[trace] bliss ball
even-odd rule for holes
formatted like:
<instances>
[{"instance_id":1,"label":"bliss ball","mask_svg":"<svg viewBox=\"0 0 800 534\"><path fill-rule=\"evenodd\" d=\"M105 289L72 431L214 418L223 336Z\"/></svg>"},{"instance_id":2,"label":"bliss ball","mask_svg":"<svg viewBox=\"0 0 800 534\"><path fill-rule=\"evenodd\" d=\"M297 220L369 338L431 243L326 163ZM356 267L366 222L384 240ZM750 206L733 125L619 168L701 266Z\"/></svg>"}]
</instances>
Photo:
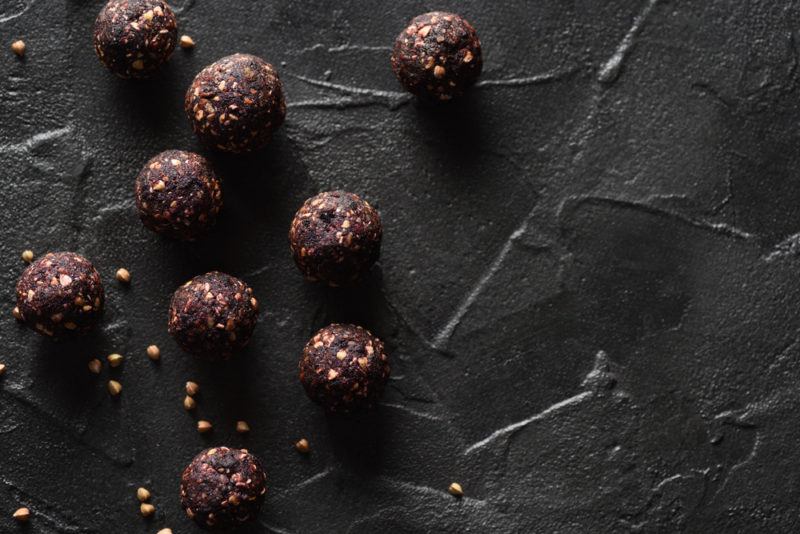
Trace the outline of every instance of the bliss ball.
<instances>
[{"instance_id":1,"label":"bliss ball","mask_svg":"<svg viewBox=\"0 0 800 534\"><path fill-rule=\"evenodd\" d=\"M172 238L184 240L193 240L205 234L215 223L222 204L222 194L219 182L208 160L196 153L169 149L154 157L146 164L137 177L135 186L136 202L140 218L145 227L158 233Z\"/></svg>"},{"instance_id":2,"label":"bliss ball","mask_svg":"<svg viewBox=\"0 0 800 534\"><path fill-rule=\"evenodd\" d=\"M460 95L478 79L482 69L482 55L480 41L475 30L470 23L457 14L442 12L433 12L414 17L408 26L396 39L391 59L392 68L401 84L412 94L440 101L447 101Z\"/></svg>"},{"instance_id":3,"label":"bliss ball","mask_svg":"<svg viewBox=\"0 0 800 534\"><path fill-rule=\"evenodd\" d=\"M376 403L382 395L390 373L390 369L383 342L362 327L345 324L332 324L317 332L306 345L299 366L301 383L310 399L332 412L351 412L370 407Z\"/></svg>"},{"instance_id":4,"label":"bliss ball","mask_svg":"<svg viewBox=\"0 0 800 534\"><path fill-rule=\"evenodd\" d=\"M258 303L253 294L253 290L241 280L227 274L215 271L194 277L175 291L170 304L168 331L182 349L191 354L211 359L227 359L235 352L246 346L250 339L258 319Z\"/></svg>"},{"instance_id":5,"label":"bliss ball","mask_svg":"<svg viewBox=\"0 0 800 534\"><path fill-rule=\"evenodd\" d=\"M307 200L294 216L289 233L290 248L296 264L306 278L312 281L322 281L332 286L348 285L363 277L379 257L382 234L382 224L378 212L368 203L355 194L342 191L322 192Z\"/></svg>"},{"instance_id":6,"label":"bliss ball","mask_svg":"<svg viewBox=\"0 0 800 534\"><path fill-rule=\"evenodd\" d=\"M58 338L88 332L100 320L104 305L104 291L99 273L87 259L75 253L69 252L47 253L33 262L23 271L16 286L17 304L20 320L41 334L51 337Z\"/></svg>"},{"instance_id":7,"label":"bliss ball","mask_svg":"<svg viewBox=\"0 0 800 534\"><path fill-rule=\"evenodd\" d=\"M282 125L286 112L286 107L282 84L274 67L260 58L249 54L235 54L223 58L203 69L195 78L185 95L185 110L194 131L202 143L208 147L234 153L249 152L263 147L271 140L273 132Z\"/></svg>"},{"instance_id":8,"label":"bliss ball","mask_svg":"<svg viewBox=\"0 0 800 534\"><path fill-rule=\"evenodd\" d=\"M181 504L187 515L202 527L226 529L254 520L262 505L266 491L266 475L259 460L245 449L238 449L221 446L204 450L193 459L182 473L180 490Z\"/></svg>"},{"instance_id":9,"label":"bliss ball","mask_svg":"<svg viewBox=\"0 0 800 534\"><path fill-rule=\"evenodd\" d=\"M145 78L149 76L170 58L177 41L177 22L174 13L164 0L110 0L100 12L95 22L94 31L94 48L101 62L112 72L122 78Z\"/></svg>"}]
</instances>

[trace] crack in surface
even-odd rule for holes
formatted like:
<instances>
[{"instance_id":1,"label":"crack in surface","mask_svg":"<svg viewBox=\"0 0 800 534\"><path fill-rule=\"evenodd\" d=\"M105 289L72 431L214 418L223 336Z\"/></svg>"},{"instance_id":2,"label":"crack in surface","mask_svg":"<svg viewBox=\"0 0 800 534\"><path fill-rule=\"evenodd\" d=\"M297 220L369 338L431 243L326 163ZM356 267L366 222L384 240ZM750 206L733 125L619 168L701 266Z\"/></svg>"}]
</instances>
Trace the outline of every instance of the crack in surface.
<instances>
[{"instance_id":1,"label":"crack in surface","mask_svg":"<svg viewBox=\"0 0 800 534\"><path fill-rule=\"evenodd\" d=\"M618 78L625 61L636 42L636 38L648 17L659 1L660 0L647 0L644 6L639 14L635 16L633 23L611 57L603 64L598 73L597 78L599 82L606 84L613 83Z\"/></svg>"}]
</instances>

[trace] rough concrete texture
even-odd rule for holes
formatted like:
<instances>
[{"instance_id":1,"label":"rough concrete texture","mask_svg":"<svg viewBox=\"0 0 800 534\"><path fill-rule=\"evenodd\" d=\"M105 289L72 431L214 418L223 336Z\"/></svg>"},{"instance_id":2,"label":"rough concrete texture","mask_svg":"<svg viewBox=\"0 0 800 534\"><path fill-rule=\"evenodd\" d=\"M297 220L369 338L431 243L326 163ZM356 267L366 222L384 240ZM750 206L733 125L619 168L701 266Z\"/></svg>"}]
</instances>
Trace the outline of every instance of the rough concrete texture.
<instances>
[{"instance_id":1,"label":"rough concrete texture","mask_svg":"<svg viewBox=\"0 0 800 534\"><path fill-rule=\"evenodd\" d=\"M198 43L194 51L179 50L153 80L138 83L116 79L99 64L91 46L91 29L101 1L5 0L0 7L0 169L0 277L7 314L0 327L6 373L0 381L0 531L18 532L9 515L20 505L31 507L30 533L196 532L178 505L179 472L197 452L216 443L248 448L264 461L271 487L258 524L245 532L306 533L351 532L796 532L800 526L800 307L800 151L800 80L798 40L800 5L790 1L593 0L393 2L173 1L181 29ZM141 227L131 194L135 175L147 159L164 149L200 150L182 112L182 94L200 68L235 51L258 54L278 67L289 102L287 121L266 151L245 157L212 156L223 182L225 206L211 235L197 244L169 243ZM286 236L292 216L305 198L331 188L355 191L380 209L385 229L381 261L366 284L356 290L331 290L306 284L291 261ZM9 314L24 249L78 251L95 263L108 287L104 328L86 340L56 345L18 326ZM486 61L482 79L464 99L442 108L419 105L400 90L388 62L393 39L412 16L434 8L456 10L477 26ZM331 321L361 323L386 342L394 373L378 412L353 419L327 416L306 398L297 378L297 362L307 337ZM169 297L180 282L215 268L252 284L263 311L250 348L227 363L202 362L182 354L165 331ZM91 375L85 361L114 352L128 356L122 367ZM149 521L139 517L135 488L149 487L158 512ZM188 378L202 384L195 415L182 410L183 385ZM152 342L162 347L162 363L150 363L143 351ZM124 385L120 398L110 398L104 384L112 376ZM120 265L133 273L129 289L112 280ZM19 37L29 45L22 61L7 49ZM214 432L198 435L194 418L211 420ZM246 419L253 431L245 437L234 432L235 420ZM291 447L302 436L312 443L307 457ZM452 480L464 486L460 501L445 491Z\"/></svg>"}]
</instances>

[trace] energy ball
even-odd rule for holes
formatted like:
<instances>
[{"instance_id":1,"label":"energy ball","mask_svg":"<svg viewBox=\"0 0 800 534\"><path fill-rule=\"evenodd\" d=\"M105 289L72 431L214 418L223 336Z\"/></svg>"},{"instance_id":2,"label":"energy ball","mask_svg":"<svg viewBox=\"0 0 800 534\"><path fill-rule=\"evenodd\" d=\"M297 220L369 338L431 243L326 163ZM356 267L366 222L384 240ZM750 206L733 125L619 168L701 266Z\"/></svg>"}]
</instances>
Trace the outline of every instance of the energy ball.
<instances>
[{"instance_id":1,"label":"energy ball","mask_svg":"<svg viewBox=\"0 0 800 534\"><path fill-rule=\"evenodd\" d=\"M235 54L223 58L203 69L195 78L185 95L185 110L194 131L202 143L208 147L234 153L249 152L263 147L271 140L273 132L282 125L286 112L286 107L282 84L274 67L260 58L249 54Z\"/></svg>"},{"instance_id":2,"label":"energy ball","mask_svg":"<svg viewBox=\"0 0 800 534\"><path fill-rule=\"evenodd\" d=\"M350 284L363 277L379 257L382 234L382 224L378 212L368 203L355 194L342 191L322 192L307 200L297 212L292 222L289 234L290 247L296 264L306 278L312 281L322 281L332 286L338 286Z\"/></svg>"},{"instance_id":3,"label":"energy ball","mask_svg":"<svg viewBox=\"0 0 800 534\"><path fill-rule=\"evenodd\" d=\"M390 373L390 369L383 342L362 327L345 324L332 324L318 331L306 345L299 366L301 382L309 398L322 406L331 412L351 412L371 407L381 397Z\"/></svg>"},{"instance_id":4,"label":"energy ball","mask_svg":"<svg viewBox=\"0 0 800 534\"><path fill-rule=\"evenodd\" d=\"M227 359L249 342L258 319L258 302L253 296L253 290L241 280L227 274L214 271L195 277L176 290L172 297L169 314L168 331L183 350L191 354L211 359Z\"/></svg>"},{"instance_id":5,"label":"energy ball","mask_svg":"<svg viewBox=\"0 0 800 534\"><path fill-rule=\"evenodd\" d=\"M69 252L58 252L47 254L32 262L23 272L16 286L17 304L20 320L41 334L51 337L58 338L87 332L98 322L102 314L104 305L104 291L99 273L87 259L75 253Z\"/></svg>"},{"instance_id":6,"label":"energy ball","mask_svg":"<svg viewBox=\"0 0 800 534\"><path fill-rule=\"evenodd\" d=\"M205 450L198 454L184 470L181 479L180 494L182 506L188 516L201 526L214 529L226 529L254 520L262 505L266 491L266 475L259 460L245 449L237 449L222 446Z\"/></svg>"},{"instance_id":7,"label":"energy ball","mask_svg":"<svg viewBox=\"0 0 800 534\"><path fill-rule=\"evenodd\" d=\"M222 206L222 194L219 182L208 160L196 153L176 150L169 150L161 153L151 159L138 174L135 186L136 202L140 218L145 227L158 233L172 238L184 240L193 240L205 234L213 225Z\"/></svg>"},{"instance_id":8,"label":"energy ball","mask_svg":"<svg viewBox=\"0 0 800 534\"><path fill-rule=\"evenodd\" d=\"M149 76L169 59L177 43L177 22L174 13L164 0L110 0L100 12L95 22L94 31L94 48L101 62L112 72L122 78L145 78Z\"/></svg>"},{"instance_id":9,"label":"energy ball","mask_svg":"<svg viewBox=\"0 0 800 534\"><path fill-rule=\"evenodd\" d=\"M482 69L482 55L480 41L473 26L459 15L445 12L431 12L413 18L408 27L397 37L391 58L392 68L402 85L410 92L418 96L426 97L441 101L447 101L460 95L478 79Z\"/></svg>"}]
</instances>

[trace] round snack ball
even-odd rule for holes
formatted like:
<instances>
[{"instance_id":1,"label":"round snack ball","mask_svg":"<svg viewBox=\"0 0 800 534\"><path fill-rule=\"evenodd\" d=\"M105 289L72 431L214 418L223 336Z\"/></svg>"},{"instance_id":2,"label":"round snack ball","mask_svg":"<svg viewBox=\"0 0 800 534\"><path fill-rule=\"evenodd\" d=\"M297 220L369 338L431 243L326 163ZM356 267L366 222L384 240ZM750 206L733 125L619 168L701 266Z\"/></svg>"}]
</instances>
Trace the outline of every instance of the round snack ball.
<instances>
[{"instance_id":1,"label":"round snack ball","mask_svg":"<svg viewBox=\"0 0 800 534\"><path fill-rule=\"evenodd\" d=\"M397 37L391 58L392 68L402 85L411 93L441 101L446 101L458 96L478 79L482 69L482 55L480 41L473 26L459 15L445 12L432 12L415 17L404 31Z\"/></svg>"},{"instance_id":2,"label":"round snack ball","mask_svg":"<svg viewBox=\"0 0 800 534\"><path fill-rule=\"evenodd\" d=\"M331 412L350 412L370 407L381 397L390 373L390 369L383 342L368 331L359 326L344 324L332 324L318 331L306 345L299 365L301 381L309 398L321 405Z\"/></svg>"},{"instance_id":3,"label":"round snack ball","mask_svg":"<svg viewBox=\"0 0 800 534\"><path fill-rule=\"evenodd\" d=\"M137 206L142 223L148 228L156 232L176 239L193 240L205 234L213 225L222 206L222 194L219 182L208 160L196 153L176 150L169 150L161 153L151 159L137 176L135 188Z\"/></svg>"},{"instance_id":4,"label":"round snack ball","mask_svg":"<svg viewBox=\"0 0 800 534\"><path fill-rule=\"evenodd\" d=\"M292 222L289 234L290 248L297 266L309 280L326 282L332 286L346 285L355 282L369 270L379 257L382 234L382 224L378 212L368 203L355 194L342 191L322 192L307 200L297 212Z\"/></svg>"},{"instance_id":5,"label":"round snack ball","mask_svg":"<svg viewBox=\"0 0 800 534\"><path fill-rule=\"evenodd\" d=\"M75 253L69 252L57 252L44 255L31 263L23 272L16 285L17 305L22 321L41 334L57 338L87 332L98 322L103 312L104 300L104 291L99 273L87 259Z\"/></svg>"},{"instance_id":6,"label":"round snack ball","mask_svg":"<svg viewBox=\"0 0 800 534\"><path fill-rule=\"evenodd\" d=\"M282 84L274 67L260 58L249 54L235 54L223 58L203 69L195 78L185 95L185 110L194 131L202 143L211 148L234 153L249 152L263 147L271 140L273 132L284 122L286 107Z\"/></svg>"},{"instance_id":7,"label":"round snack ball","mask_svg":"<svg viewBox=\"0 0 800 534\"><path fill-rule=\"evenodd\" d=\"M211 359L227 359L235 352L247 345L258 320L258 302L253 296L253 290L241 280L227 274L214 271L195 277L176 290L171 301L168 325L168 331L185 352Z\"/></svg>"},{"instance_id":8,"label":"round snack ball","mask_svg":"<svg viewBox=\"0 0 800 534\"><path fill-rule=\"evenodd\" d=\"M100 12L95 22L94 31L94 48L101 62L112 72L122 78L146 78L170 58L177 42L177 22L174 13L164 0L110 0Z\"/></svg>"},{"instance_id":9,"label":"round snack ball","mask_svg":"<svg viewBox=\"0 0 800 534\"><path fill-rule=\"evenodd\" d=\"M193 459L182 473L180 490L181 504L187 515L202 527L225 529L251 521L256 517L262 505L266 491L266 475L259 460L245 449L238 449L223 446L204 450Z\"/></svg>"}]
</instances>

